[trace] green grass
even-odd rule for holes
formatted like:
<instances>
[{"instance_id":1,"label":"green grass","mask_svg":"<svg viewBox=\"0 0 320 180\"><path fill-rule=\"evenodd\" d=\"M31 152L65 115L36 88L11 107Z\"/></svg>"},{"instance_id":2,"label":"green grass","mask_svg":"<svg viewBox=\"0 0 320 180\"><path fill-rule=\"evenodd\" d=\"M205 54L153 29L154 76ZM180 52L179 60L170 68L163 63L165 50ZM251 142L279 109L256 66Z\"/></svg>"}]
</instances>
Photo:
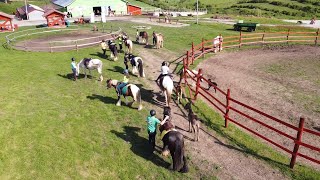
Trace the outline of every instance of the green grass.
<instances>
[{"instance_id":1,"label":"green grass","mask_svg":"<svg viewBox=\"0 0 320 180\"><path fill-rule=\"evenodd\" d=\"M10 14L13 14L11 13L16 12L16 9L21 7L25 5L24 1L13 1L15 2L11 2L7 4L0 2L0 11L3 12ZM27 2L34 5L40 6L40 7L44 5L49 4L49 0L34 0L30 2Z\"/></svg>"},{"instance_id":2,"label":"green grass","mask_svg":"<svg viewBox=\"0 0 320 180\"><path fill-rule=\"evenodd\" d=\"M70 58L74 57L78 60L84 57L99 58L96 53L101 51L99 46L80 50L79 52L73 51L58 53L48 53L26 52L11 50L0 47L0 62L3 68L0 72L0 81L3 88L0 89L0 129L0 179L14 178L35 179L56 179L67 178L78 179L82 178L143 179L197 179L201 177L197 168L190 164L190 173L186 174L174 173L166 169L170 159L164 159L157 154L152 155L148 152L147 135L145 125L145 118L151 105L147 103L150 94L144 100L144 110L140 112L125 106L121 107L115 107L116 95L113 89L106 90L105 85L98 82L93 79L80 79L76 82L69 80L66 75L70 73ZM266 161L294 179L300 179L304 177L311 179L319 177L319 172L299 165L293 170L288 169L286 165L288 159L236 128L232 127L224 130L221 118L206 106L201 104L197 104L197 113L208 121L207 125L236 144L244 149L246 153ZM231 25L208 24L204 23L198 26L194 24L181 29L152 26L150 33L154 30L165 34L165 48L176 53L178 57L191 47L191 42L200 43L202 37L211 39L221 33L225 35L239 34L236 32L227 30ZM121 79L123 64L121 55L118 62L104 60L104 77ZM107 26L120 27L128 33L130 37L134 37L135 29L130 27L137 24L126 22L111 21ZM131 77L131 81L136 83L147 92L148 85L139 83L137 78ZM0 38L4 44L4 36L8 33L2 33ZM214 174L209 173L207 178L214 179ZM275 152L270 156L269 151ZM98 74L94 73L95 79Z\"/></svg>"}]
</instances>

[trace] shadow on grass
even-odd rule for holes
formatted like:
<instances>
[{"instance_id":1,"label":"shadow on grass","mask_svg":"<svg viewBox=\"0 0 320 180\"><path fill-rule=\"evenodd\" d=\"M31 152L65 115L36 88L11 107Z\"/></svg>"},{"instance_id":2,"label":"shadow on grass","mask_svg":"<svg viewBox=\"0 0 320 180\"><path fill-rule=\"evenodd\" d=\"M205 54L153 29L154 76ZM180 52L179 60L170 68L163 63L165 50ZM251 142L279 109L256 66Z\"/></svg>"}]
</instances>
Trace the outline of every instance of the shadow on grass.
<instances>
[{"instance_id":1,"label":"shadow on grass","mask_svg":"<svg viewBox=\"0 0 320 180\"><path fill-rule=\"evenodd\" d=\"M111 68L107 69L110 71L117 72L123 74L124 68L119 66L114 66L112 70Z\"/></svg>"},{"instance_id":2,"label":"shadow on grass","mask_svg":"<svg viewBox=\"0 0 320 180\"><path fill-rule=\"evenodd\" d=\"M117 101L118 100L107 96L103 96L95 94L90 95L92 96L87 96L88 99L92 100L96 100L96 99L100 100L100 101L105 103L106 104L115 104Z\"/></svg>"},{"instance_id":3,"label":"shadow on grass","mask_svg":"<svg viewBox=\"0 0 320 180\"><path fill-rule=\"evenodd\" d=\"M99 52L95 53L97 54L90 54L91 56L95 56L100 58L103 59L108 59L108 56L107 55L103 55L103 53Z\"/></svg>"},{"instance_id":4,"label":"shadow on grass","mask_svg":"<svg viewBox=\"0 0 320 180\"><path fill-rule=\"evenodd\" d=\"M285 164L278 161L276 161L267 157L259 155L256 151L246 146L248 145L245 144L240 142L236 139L231 136L224 131L223 129L225 129L224 127L218 124L211 122L211 119L204 114L202 112L201 115L203 118L203 122L207 127L212 129L219 134L228 140L232 144L226 144L215 138L217 141L216 143L224 146L230 149L233 149L238 151L252 156L258 159L260 159L275 165L279 167L287 167L289 166ZM199 107L196 105L193 106L196 107L197 111L199 112Z\"/></svg>"},{"instance_id":5,"label":"shadow on grass","mask_svg":"<svg viewBox=\"0 0 320 180\"><path fill-rule=\"evenodd\" d=\"M152 90L145 89L142 84L135 84L140 88L141 96L142 101L144 101L157 106L163 108L165 105L165 100L164 96L163 96L159 93L155 92Z\"/></svg>"},{"instance_id":6,"label":"shadow on grass","mask_svg":"<svg viewBox=\"0 0 320 180\"><path fill-rule=\"evenodd\" d=\"M137 127L125 126L123 127L125 132L118 132L114 130L111 130L111 132L128 143L130 143L132 152L141 157L152 162L153 163L158 166L160 166L165 168L169 167L170 163L166 162L161 158L157 155L152 152L152 148L147 139L140 136L139 135L138 133L141 129Z\"/></svg>"},{"instance_id":7,"label":"shadow on grass","mask_svg":"<svg viewBox=\"0 0 320 180\"><path fill-rule=\"evenodd\" d=\"M60 74L56 74L59 76L63 78L73 80L73 73L71 73L64 75ZM78 79L84 79L85 77L85 75L83 74L79 74ZM87 78L92 79L92 76L88 75L87 74Z\"/></svg>"}]
</instances>

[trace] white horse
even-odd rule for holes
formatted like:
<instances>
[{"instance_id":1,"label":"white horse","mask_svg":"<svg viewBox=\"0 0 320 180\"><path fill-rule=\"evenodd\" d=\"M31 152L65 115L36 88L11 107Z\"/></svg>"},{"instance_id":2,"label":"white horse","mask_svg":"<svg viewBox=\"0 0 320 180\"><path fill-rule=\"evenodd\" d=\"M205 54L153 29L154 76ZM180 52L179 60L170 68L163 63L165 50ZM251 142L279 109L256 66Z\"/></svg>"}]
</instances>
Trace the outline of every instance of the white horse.
<instances>
[{"instance_id":1,"label":"white horse","mask_svg":"<svg viewBox=\"0 0 320 180\"><path fill-rule=\"evenodd\" d=\"M163 36L160 32L159 34L156 34L156 48L158 49L163 48L163 43L164 41Z\"/></svg>"},{"instance_id":2,"label":"white horse","mask_svg":"<svg viewBox=\"0 0 320 180\"><path fill-rule=\"evenodd\" d=\"M120 99L121 93L125 98L125 104L128 105L132 106L132 105L136 100L139 104L138 110L139 112L142 108L141 99L141 93L140 88L133 84L128 84L122 88L120 93L118 93L118 99L116 105L117 106L121 106L121 97ZM108 79L107 82L107 87L108 89L112 87L113 87L116 89L119 84L117 80ZM133 98L133 101L129 103L128 104L127 97L130 96Z\"/></svg>"},{"instance_id":3,"label":"white horse","mask_svg":"<svg viewBox=\"0 0 320 180\"><path fill-rule=\"evenodd\" d=\"M86 70L88 69L89 71L90 76L92 76L91 71L92 70L97 69L98 73L100 74L99 81L103 82L102 70L103 64L101 60L97 59L91 59L85 58L81 60L77 65L77 74L78 76L80 72L80 68L82 68L85 74L85 78L87 78Z\"/></svg>"},{"instance_id":4,"label":"white horse","mask_svg":"<svg viewBox=\"0 0 320 180\"><path fill-rule=\"evenodd\" d=\"M217 36L217 37L213 39L213 44L214 52L215 54L218 50L221 51L222 51L223 48L222 47L223 37L221 36Z\"/></svg>"},{"instance_id":5,"label":"white horse","mask_svg":"<svg viewBox=\"0 0 320 180\"><path fill-rule=\"evenodd\" d=\"M128 62L130 62L132 66L133 70L132 68L132 73L134 74L139 73L138 76L141 77L145 77L145 75L144 71L142 58L140 57L135 56L131 54L125 54L124 58L124 62L126 66L127 70L128 68Z\"/></svg>"},{"instance_id":6,"label":"white horse","mask_svg":"<svg viewBox=\"0 0 320 180\"><path fill-rule=\"evenodd\" d=\"M173 81L170 76L167 75L163 77L160 80L160 88L165 96L166 106L169 106L170 100L171 102L171 97L174 87Z\"/></svg>"}]
</instances>

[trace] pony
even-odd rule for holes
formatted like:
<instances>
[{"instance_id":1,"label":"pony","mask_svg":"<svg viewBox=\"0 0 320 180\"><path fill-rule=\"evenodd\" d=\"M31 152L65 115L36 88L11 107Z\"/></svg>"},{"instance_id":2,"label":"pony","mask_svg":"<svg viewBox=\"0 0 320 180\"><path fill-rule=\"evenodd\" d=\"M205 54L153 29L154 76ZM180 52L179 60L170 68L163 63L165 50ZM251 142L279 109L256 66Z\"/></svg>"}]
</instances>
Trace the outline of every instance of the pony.
<instances>
[{"instance_id":1,"label":"pony","mask_svg":"<svg viewBox=\"0 0 320 180\"><path fill-rule=\"evenodd\" d=\"M134 43L130 40L129 40L127 36L123 36L123 41L126 47L126 53L128 53L132 54L133 44Z\"/></svg>"},{"instance_id":2,"label":"pony","mask_svg":"<svg viewBox=\"0 0 320 180\"><path fill-rule=\"evenodd\" d=\"M186 70L189 75L190 76L186 76L187 78L191 78L190 77L196 80L198 72L197 70L192 70L186 69ZM184 77L184 69L183 67L180 71L180 73L177 73L180 75L180 79L178 83L181 84L181 82ZM203 82L203 80L204 79L200 78L200 81ZM200 75L202 78L203 74L200 74Z\"/></svg>"},{"instance_id":3,"label":"pony","mask_svg":"<svg viewBox=\"0 0 320 180\"><path fill-rule=\"evenodd\" d=\"M141 99L141 93L140 88L133 84L128 84L121 89L121 93L118 93L118 99L116 105L117 106L121 106L121 94L123 95L126 101L125 102L126 105L130 105L129 104L132 106L132 105L136 100L139 104L138 109L139 112L142 108ZM106 81L107 85L107 89L114 87L116 90L117 88L117 87L120 83L116 80L109 79ZM129 103L127 102L127 97L130 96L133 98L133 101Z\"/></svg>"},{"instance_id":4,"label":"pony","mask_svg":"<svg viewBox=\"0 0 320 180\"><path fill-rule=\"evenodd\" d=\"M171 96L173 91L174 85L173 86L173 81L169 75L166 75L161 78L160 79L160 88L163 93L165 96L166 107L167 105L168 107L171 100Z\"/></svg>"},{"instance_id":5,"label":"pony","mask_svg":"<svg viewBox=\"0 0 320 180\"><path fill-rule=\"evenodd\" d=\"M218 36L214 38L212 44L213 42L213 46L214 50L213 50L215 54L218 50L221 51L222 51L223 48L222 47L223 37L222 36Z\"/></svg>"},{"instance_id":6,"label":"pony","mask_svg":"<svg viewBox=\"0 0 320 180\"><path fill-rule=\"evenodd\" d=\"M111 55L110 55L113 60L116 61L118 60L118 53L116 43L112 42L114 41L109 40L108 42L109 50L111 51Z\"/></svg>"},{"instance_id":7,"label":"pony","mask_svg":"<svg viewBox=\"0 0 320 180\"><path fill-rule=\"evenodd\" d=\"M174 85L177 98L177 102L180 103L182 103L180 101L182 98L182 89L181 84L178 83Z\"/></svg>"},{"instance_id":8,"label":"pony","mask_svg":"<svg viewBox=\"0 0 320 180\"><path fill-rule=\"evenodd\" d=\"M146 45L148 45L148 33L145 31L141 31L143 32L139 32L139 39L143 40L142 41L143 44L145 42Z\"/></svg>"},{"instance_id":9,"label":"pony","mask_svg":"<svg viewBox=\"0 0 320 180\"><path fill-rule=\"evenodd\" d=\"M127 54L127 52L124 57L124 63L126 67L127 70L128 68L128 62L130 61L131 64L133 69L132 68L132 73L135 74L138 72L139 72L138 76L141 77L145 77L145 75L144 71L142 58L140 57L135 56L131 54Z\"/></svg>"},{"instance_id":10,"label":"pony","mask_svg":"<svg viewBox=\"0 0 320 180\"><path fill-rule=\"evenodd\" d=\"M159 34L155 34L156 38L156 49L164 48L163 47L163 43L164 41L163 36L160 32Z\"/></svg>"},{"instance_id":11,"label":"pony","mask_svg":"<svg viewBox=\"0 0 320 180\"><path fill-rule=\"evenodd\" d=\"M187 160L185 156L184 142L184 138L182 134L174 129L174 127L171 121L167 121L162 125L161 125L159 129L161 133L161 138L163 142L162 155L166 157L170 153L172 160L172 170L177 171L184 173L188 172Z\"/></svg>"},{"instance_id":12,"label":"pony","mask_svg":"<svg viewBox=\"0 0 320 180\"><path fill-rule=\"evenodd\" d=\"M194 132L194 141L199 141L200 122L198 121L200 121L197 116L193 111L191 106L191 102L188 102L184 107L184 109L188 111L189 130L190 133Z\"/></svg>"},{"instance_id":13,"label":"pony","mask_svg":"<svg viewBox=\"0 0 320 180\"><path fill-rule=\"evenodd\" d=\"M85 78L87 78L86 70L88 69L89 71L89 73L92 77L91 72L91 70L97 69L98 73L100 74L99 81L103 82L102 69L103 65L102 61L98 59L85 58L81 60L77 65L77 74L78 76L80 72L80 68L82 68L85 74Z\"/></svg>"},{"instance_id":14,"label":"pony","mask_svg":"<svg viewBox=\"0 0 320 180\"><path fill-rule=\"evenodd\" d=\"M217 89L218 84L210 79L208 79L208 82L211 82L209 83L208 84L208 86L207 90L210 90L211 86L212 88L212 85L215 91L215 94Z\"/></svg>"}]
</instances>

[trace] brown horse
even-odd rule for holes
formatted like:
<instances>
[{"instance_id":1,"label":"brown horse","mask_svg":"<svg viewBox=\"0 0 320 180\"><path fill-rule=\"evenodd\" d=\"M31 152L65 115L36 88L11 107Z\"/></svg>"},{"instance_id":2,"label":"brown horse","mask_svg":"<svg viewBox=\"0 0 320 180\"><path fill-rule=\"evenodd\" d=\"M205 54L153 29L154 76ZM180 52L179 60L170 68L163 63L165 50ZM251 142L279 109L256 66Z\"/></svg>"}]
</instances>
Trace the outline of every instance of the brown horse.
<instances>
[{"instance_id":1,"label":"brown horse","mask_svg":"<svg viewBox=\"0 0 320 180\"><path fill-rule=\"evenodd\" d=\"M146 43L144 44L148 45L148 33L145 31L141 31L143 32L139 32L139 39L143 40L142 41L142 43Z\"/></svg>"},{"instance_id":2,"label":"brown horse","mask_svg":"<svg viewBox=\"0 0 320 180\"><path fill-rule=\"evenodd\" d=\"M159 128L160 130L163 143L162 156L167 156L170 152L172 159L173 164L172 169L172 170L181 172L185 173L188 172L188 168L184 149L184 138L182 134L174 129L174 127L171 121L167 121Z\"/></svg>"}]
</instances>

